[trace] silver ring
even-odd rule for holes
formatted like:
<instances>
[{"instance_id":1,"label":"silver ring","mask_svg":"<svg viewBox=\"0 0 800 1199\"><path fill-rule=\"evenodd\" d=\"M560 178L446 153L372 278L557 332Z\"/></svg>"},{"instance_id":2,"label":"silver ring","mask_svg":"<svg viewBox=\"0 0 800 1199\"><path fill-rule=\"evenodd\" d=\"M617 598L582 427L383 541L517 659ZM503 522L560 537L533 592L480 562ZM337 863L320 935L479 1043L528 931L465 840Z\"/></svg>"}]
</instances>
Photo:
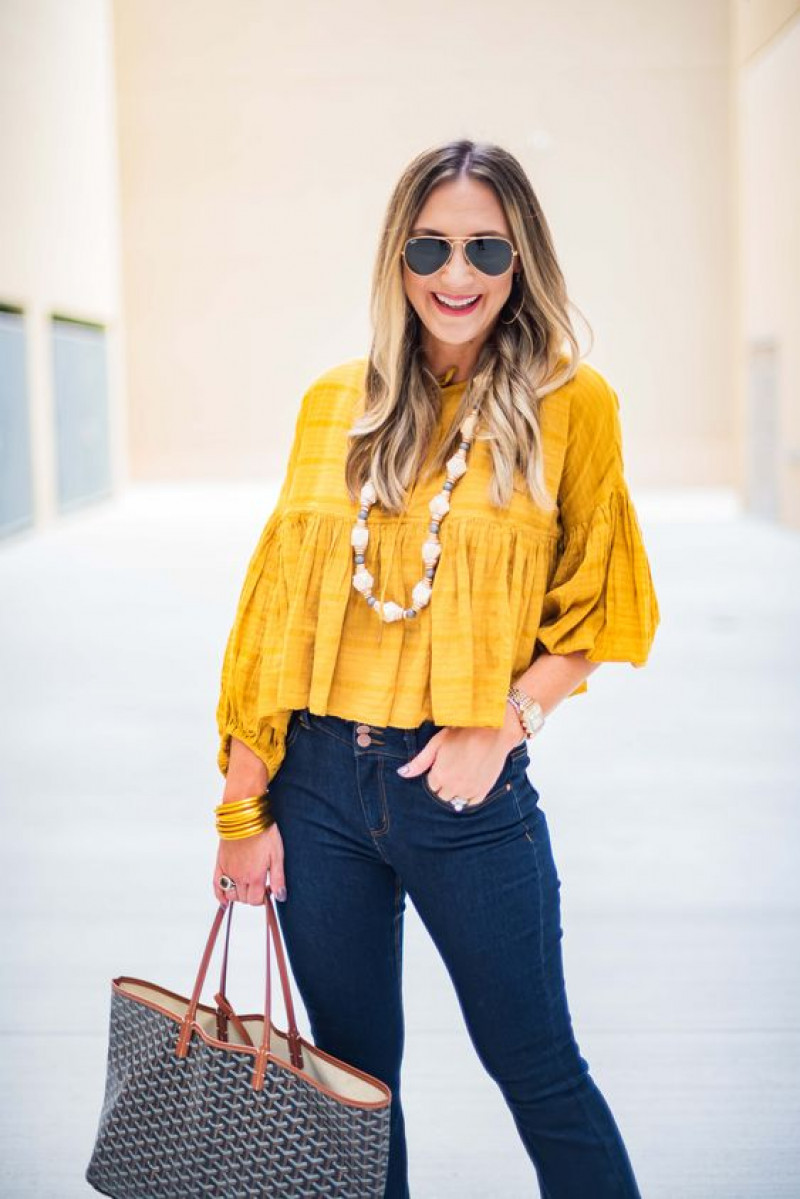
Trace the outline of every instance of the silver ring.
<instances>
[{"instance_id":1,"label":"silver ring","mask_svg":"<svg viewBox=\"0 0 800 1199\"><path fill-rule=\"evenodd\" d=\"M236 882L228 876L224 874L220 876L219 883L219 888L225 892L236 888Z\"/></svg>"}]
</instances>

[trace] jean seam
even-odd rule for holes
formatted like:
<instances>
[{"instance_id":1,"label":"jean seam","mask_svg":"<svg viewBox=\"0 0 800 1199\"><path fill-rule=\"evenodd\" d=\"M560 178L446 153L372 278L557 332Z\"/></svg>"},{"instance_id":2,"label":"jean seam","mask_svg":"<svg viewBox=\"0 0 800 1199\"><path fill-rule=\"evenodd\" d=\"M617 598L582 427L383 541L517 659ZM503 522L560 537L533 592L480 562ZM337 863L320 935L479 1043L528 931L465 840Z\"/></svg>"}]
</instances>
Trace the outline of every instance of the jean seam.
<instances>
[{"instance_id":1,"label":"jean seam","mask_svg":"<svg viewBox=\"0 0 800 1199\"><path fill-rule=\"evenodd\" d=\"M595 1122L591 1108L586 1102L579 1087L575 1087L575 1095L585 1115L587 1122L592 1128L599 1141L602 1145L611 1163L614 1173L622 1185L624 1194L627 1188L626 1179L619 1173L618 1164L613 1154L609 1152L607 1141L602 1131ZM544 971L544 897L538 847L535 839L532 840L539 900L539 948L540 960ZM545 1007L552 1046L556 1044L556 1038L551 1003L546 995ZM563 1050L559 1050L559 1057L563 1059Z\"/></svg>"},{"instance_id":2,"label":"jean seam","mask_svg":"<svg viewBox=\"0 0 800 1199\"><path fill-rule=\"evenodd\" d=\"M395 969L398 991L401 992L402 986L401 949L400 942L400 915L402 882L399 874L395 873L394 919L394 947Z\"/></svg>"},{"instance_id":3,"label":"jean seam","mask_svg":"<svg viewBox=\"0 0 800 1199\"><path fill-rule=\"evenodd\" d=\"M462 812L469 809L478 810L489 806L494 802L508 789L505 782L494 791L487 794L482 800L475 804L466 804ZM447 811L455 812L449 800L444 800L434 792L426 780L425 773L418 776L427 796Z\"/></svg>"},{"instance_id":4,"label":"jean seam","mask_svg":"<svg viewBox=\"0 0 800 1199\"><path fill-rule=\"evenodd\" d=\"M532 843L534 843L534 836L528 822L524 816L517 790L512 779L511 786L512 793L519 818L527 838ZM537 869L538 871L538 862Z\"/></svg>"},{"instance_id":5,"label":"jean seam","mask_svg":"<svg viewBox=\"0 0 800 1199\"><path fill-rule=\"evenodd\" d=\"M345 737L323 725L315 723L312 719L306 727L311 731L321 732L343 744L347 745L351 744L350 739Z\"/></svg>"},{"instance_id":6,"label":"jean seam","mask_svg":"<svg viewBox=\"0 0 800 1199\"><path fill-rule=\"evenodd\" d=\"M379 757L377 767L377 774L379 795L384 814L384 822L380 828L371 830L373 836L382 836L389 832L390 824L389 806L387 801L384 778L384 759Z\"/></svg>"},{"instance_id":7,"label":"jean seam","mask_svg":"<svg viewBox=\"0 0 800 1199\"><path fill-rule=\"evenodd\" d=\"M526 744L521 744L512 748L508 755L500 777L505 779L495 790L490 792L480 801L476 804L467 804L458 815L470 809L479 810L489 806L494 802L505 792L514 788L510 780L504 778L507 772L512 770L513 765L527 752ZM432 789L426 779L427 772L423 772L419 777L422 786L428 796L447 811L456 812L448 800L441 799Z\"/></svg>"}]
</instances>

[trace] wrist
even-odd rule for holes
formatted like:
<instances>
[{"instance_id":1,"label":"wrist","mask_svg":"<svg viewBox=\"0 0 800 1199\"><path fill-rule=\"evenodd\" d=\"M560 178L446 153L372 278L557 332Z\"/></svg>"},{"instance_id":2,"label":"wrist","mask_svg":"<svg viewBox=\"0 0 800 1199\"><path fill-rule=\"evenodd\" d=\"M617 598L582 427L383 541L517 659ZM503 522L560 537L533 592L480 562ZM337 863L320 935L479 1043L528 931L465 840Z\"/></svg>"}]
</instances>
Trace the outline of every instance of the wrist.
<instances>
[{"instance_id":1,"label":"wrist","mask_svg":"<svg viewBox=\"0 0 800 1199\"><path fill-rule=\"evenodd\" d=\"M238 773L235 778L228 777L223 791L222 802L235 802L247 797L264 794L267 790L267 775L265 770L245 777Z\"/></svg>"},{"instance_id":2,"label":"wrist","mask_svg":"<svg viewBox=\"0 0 800 1199\"><path fill-rule=\"evenodd\" d=\"M520 719L519 714L513 704L507 699L504 724L499 732L508 752L526 738L526 731Z\"/></svg>"}]
</instances>

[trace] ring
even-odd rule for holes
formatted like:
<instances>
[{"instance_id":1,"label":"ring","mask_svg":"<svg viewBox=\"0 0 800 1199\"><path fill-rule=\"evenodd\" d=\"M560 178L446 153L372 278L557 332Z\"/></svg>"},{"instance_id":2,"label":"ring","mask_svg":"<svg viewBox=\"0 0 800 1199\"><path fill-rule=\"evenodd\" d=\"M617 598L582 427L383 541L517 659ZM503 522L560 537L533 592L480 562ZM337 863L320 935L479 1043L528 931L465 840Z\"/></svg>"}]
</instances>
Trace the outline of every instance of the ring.
<instances>
[{"instance_id":1,"label":"ring","mask_svg":"<svg viewBox=\"0 0 800 1199\"><path fill-rule=\"evenodd\" d=\"M219 888L226 892L236 888L236 882L228 876L224 874L220 876L219 883Z\"/></svg>"}]
</instances>

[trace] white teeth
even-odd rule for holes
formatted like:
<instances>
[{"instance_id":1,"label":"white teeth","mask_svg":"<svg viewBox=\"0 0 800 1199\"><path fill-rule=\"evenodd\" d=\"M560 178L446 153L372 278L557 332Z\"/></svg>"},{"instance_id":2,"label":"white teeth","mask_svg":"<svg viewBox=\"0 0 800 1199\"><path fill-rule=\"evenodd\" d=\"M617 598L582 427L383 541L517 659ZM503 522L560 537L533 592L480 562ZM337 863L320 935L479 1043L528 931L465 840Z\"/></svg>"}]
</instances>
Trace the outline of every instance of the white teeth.
<instances>
[{"instance_id":1,"label":"white teeth","mask_svg":"<svg viewBox=\"0 0 800 1199\"><path fill-rule=\"evenodd\" d=\"M459 301L454 301L443 296L438 293L434 293L437 299L443 304L448 307L455 308L460 308L468 306L478 299L478 295L474 295L470 297L459 298Z\"/></svg>"}]
</instances>

